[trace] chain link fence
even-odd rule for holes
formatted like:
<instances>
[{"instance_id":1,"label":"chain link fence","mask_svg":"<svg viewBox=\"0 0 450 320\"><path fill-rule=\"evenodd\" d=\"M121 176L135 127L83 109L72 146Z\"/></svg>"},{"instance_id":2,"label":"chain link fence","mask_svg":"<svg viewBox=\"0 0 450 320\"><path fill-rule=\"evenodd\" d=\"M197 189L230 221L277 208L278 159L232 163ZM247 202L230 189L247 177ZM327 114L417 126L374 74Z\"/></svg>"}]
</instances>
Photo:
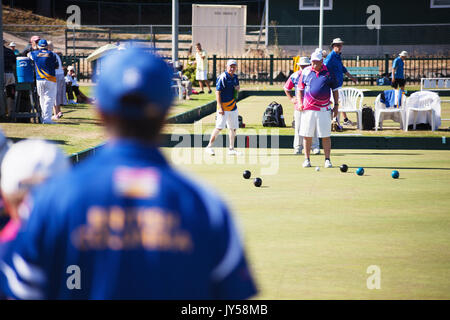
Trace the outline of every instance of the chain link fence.
<instances>
[{"instance_id":1,"label":"chain link fence","mask_svg":"<svg viewBox=\"0 0 450 320\"><path fill-rule=\"evenodd\" d=\"M324 44L330 43L333 38L339 37L345 40L344 55L344 64L349 67L367 66L378 67L380 76L390 72L391 65L399 50L390 48L388 55L381 49L386 46L399 46L414 45L420 48L429 45L442 49L432 56L413 52L405 66L405 75L411 82L419 82L421 77L441 77L450 75L448 64L450 41L450 24L440 24L438 25L382 25L380 29L369 30L365 25L324 26ZM64 25L25 25L7 24L3 26L5 40L17 42L19 51L23 49L31 36L38 35L54 43L55 51L61 53L65 58L66 64L75 64L80 79L90 79L93 72L91 64L84 59L97 48L109 43L121 43L128 41L154 49L161 55L167 57L171 57L172 35L172 25L120 25L114 26L96 25L82 26L78 28L68 28ZM309 55L318 42L318 26L295 25L291 26L270 25L267 40L264 26L246 25L245 32L244 54L233 56L225 51L220 53L208 51L210 76L212 80L225 69L225 63L228 58L238 58L241 81L264 82L272 83L285 80L293 70L293 55ZM179 25L179 55L181 61L187 61L187 52L192 43L192 25ZM353 46L370 53L360 55L350 53ZM230 28L243 26L225 26L223 32ZM367 80L368 84L374 82Z\"/></svg>"}]
</instances>

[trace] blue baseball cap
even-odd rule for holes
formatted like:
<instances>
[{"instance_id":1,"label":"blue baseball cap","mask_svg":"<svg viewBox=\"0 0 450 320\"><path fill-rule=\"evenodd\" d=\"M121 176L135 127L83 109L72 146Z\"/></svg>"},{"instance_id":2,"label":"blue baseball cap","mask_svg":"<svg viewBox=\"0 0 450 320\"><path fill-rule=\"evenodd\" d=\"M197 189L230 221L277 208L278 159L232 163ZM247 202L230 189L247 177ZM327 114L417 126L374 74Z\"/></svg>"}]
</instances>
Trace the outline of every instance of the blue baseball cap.
<instances>
[{"instance_id":1,"label":"blue baseball cap","mask_svg":"<svg viewBox=\"0 0 450 320\"><path fill-rule=\"evenodd\" d=\"M151 111L158 111L165 115L173 102L172 81L173 71L162 58L142 48L128 48L124 50L116 50L102 58L100 70L97 80L97 85L95 91L98 107L103 113L121 115L130 118L138 118L143 116ZM124 101L125 96L131 96L138 99L132 99L133 101Z\"/></svg>"},{"instance_id":2,"label":"blue baseball cap","mask_svg":"<svg viewBox=\"0 0 450 320\"><path fill-rule=\"evenodd\" d=\"M47 41L45 39L41 39L40 41L39 39L38 46L39 47L47 47L48 45Z\"/></svg>"}]
</instances>

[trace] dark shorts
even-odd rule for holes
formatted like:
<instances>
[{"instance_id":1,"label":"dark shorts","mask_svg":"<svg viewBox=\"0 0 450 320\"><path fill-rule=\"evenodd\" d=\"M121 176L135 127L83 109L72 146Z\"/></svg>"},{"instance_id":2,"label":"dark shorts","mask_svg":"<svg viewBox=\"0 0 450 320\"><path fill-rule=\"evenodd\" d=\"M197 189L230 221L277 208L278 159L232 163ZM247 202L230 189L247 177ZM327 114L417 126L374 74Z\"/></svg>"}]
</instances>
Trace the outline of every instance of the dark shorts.
<instances>
[{"instance_id":1,"label":"dark shorts","mask_svg":"<svg viewBox=\"0 0 450 320\"><path fill-rule=\"evenodd\" d=\"M392 87L396 89L400 86L400 87L404 87L406 83L406 80L404 79L395 79L392 83Z\"/></svg>"}]
</instances>

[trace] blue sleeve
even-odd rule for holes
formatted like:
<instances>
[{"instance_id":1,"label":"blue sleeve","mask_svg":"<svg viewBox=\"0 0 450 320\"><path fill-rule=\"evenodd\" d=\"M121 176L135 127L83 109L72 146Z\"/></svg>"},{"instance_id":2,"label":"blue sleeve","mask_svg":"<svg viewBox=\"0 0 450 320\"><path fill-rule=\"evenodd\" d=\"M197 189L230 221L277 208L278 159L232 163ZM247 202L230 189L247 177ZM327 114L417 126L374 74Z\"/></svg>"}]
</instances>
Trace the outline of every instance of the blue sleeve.
<instances>
[{"instance_id":1,"label":"blue sleeve","mask_svg":"<svg viewBox=\"0 0 450 320\"><path fill-rule=\"evenodd\" d=\"M216 84L216 91L222 91L224 88L224 80L222 76L222 75L218 77Z\"/></svg>"},{"instance_id":2,"label":"blue sleeve","mask_svg":"<svg viewBox=\"0 0 450 320\"><path fill-rule=\"evenodd\" d=\"M8 297L16 299L44 299L48 298L48 288L55 284L50 278L55 272L59 271L56 262L56 252L55 247L58 243L51 236L55 227L56 220L54 216L55 211L50 209L51 200L47 193L40 192L44 197L37 196L33 199L34 205L29 219L25 221L15 240L10 243L0 259L0 290Z\"/></svg>"},{"instance_id":3,"label":"blue sleeve","mask_svg":"<svg viewBox=\"0 0 450 320\"><path fill-rule=\"evenodd\" d=\"M329 53L325 59L324 58L324 63L327 67L328 69L329 67L330 61L332 57L332 53L330 53L330 55Z\"/></svg>"},{"instance_id":4,"label":"blue sleeve","mask_svg":"<svg viewBox=\"0 0 450 320\"><path fill-rule=\"evenodd\" d=\"M223 221L218 228L216 228L213 234L212 240L216 245L216 253L215 266L212 272L212 290L214 299L246 299L256 294L257 290L250 272L239 235L228 211L223 204Z\"/></svg>"},{"instance_id":5,"label":"blue sleeve","mask_svg":"<svg viewBox=\"0 0 450 320\"><path fill-rule=\"evenodd\" d=\"M397 58L393 60L393 63L392 68L394 69L398 68L398 62Z\"/></svg>"},{"instance_id":6,"label":"blue sleeve","mask_svg":"<svg viewBox=\"0 0 450 320\"><path fill-rule=\"evenodd\" d=\"M348 71L346 67L344 65L343 67L343 72L345 75Z\"/></svg>"},{"instance_id":7,"label":"blue sleeve","mask_svg":"<svg viewBox=\"0 0 450 320\"><path fill-rule=\"evenodd\" d=\"M241 85L239 84L239 80L237 76L235 74L235 78L236 86L237 86Z\"/></svg>"},{"instance_id":8,"label":"blue sleeve","mask_svg":"<svg viewBox=\"0 0 450 320\"><path fill-rule=\"evenodd\" d=\"M329 78L329 82L328 82L331 89L333 90L337 88L339 88L339 83L337 79L336 75L332 74L330 74Z\"/></svg>"},{"instance_id":9,"label":"blue sleeve","mask_svg":"<svg viewBox=\"0 0 450 320\"><path fill-rule=\"evenodd\" d=\"M55 69L58 69L59 68L59 64L58 60L56 56L56 53L53 53L54 62L55 66Z\"/></svg>"}]
</instances>

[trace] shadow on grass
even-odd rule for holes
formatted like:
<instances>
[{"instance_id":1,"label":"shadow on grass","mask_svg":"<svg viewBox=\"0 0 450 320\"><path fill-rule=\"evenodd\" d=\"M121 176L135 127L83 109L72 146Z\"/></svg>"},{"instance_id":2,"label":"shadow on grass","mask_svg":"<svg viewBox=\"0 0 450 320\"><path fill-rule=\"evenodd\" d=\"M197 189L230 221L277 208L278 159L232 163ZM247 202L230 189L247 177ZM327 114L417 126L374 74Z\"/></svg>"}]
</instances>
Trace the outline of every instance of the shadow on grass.
<instances>
[{"instance_id":1,"label":"shadow on grass","mask_svg":"<svg viewBox=\"0 0 450 320\"><path fill-rule=\"evenodd\" d=\"M44 138L45 141L47 141L60 145L67 145L67 142L63 140L50 139L46 139ZM28 138L11 137L6 137L9 139L14 143L18 142L19 141L27 139Z\"/></svg>"},{"instance_id":2,"label":"shadow on grass","mask_svg":"<svg viewBox=\"0 0 450 320\"><path fill-rule=\"evenodd\" d=\"M385 166L376 167L364 166L364 169L388 169L395 170L393 169L400 170L449 170L450 172L450 168L446 168L430 167L426 168L428 167L383 167ZM349 166L349 168L360 168L356 166L354 167Z\"/></svg>"},{"instance_id":3,"label":"shadow on grass","mask_svg":"<svg viewBox=\"0 0 450 320\"><path fill-rule=\"evenodd\" d=\"M348 156L355 155L380 155L384 156L386 155L390 155L394 156L395 155L400 155L415 156L424 155L420 153L392 153L394 154L388 153L332 153L331 156L334 157ZM293 154L279 154L279 156L304 156L304 154L298 155L299 154L295 154L291 153ZM324 156L323 152L321 150L321 153L317 155L314 155L311 151L311 156Z\"/></svg>"},{"instance_id":4,"label":"shadow on grass","mask_svg":"<svg viewBox=\"0 0 450 320\"><path fill-rule=\"evenodd\" d=\"M67 122L66 120L61 121L60 124L68 124L75 125L86 124L101 125L101 121L97 119L84 118L70 117L71 118L67 118Z\"/></svg>"},{"instance_id":5,"label":"shadow on grass","mask_svg":"<svg viewBox=\"0 0 450 320\"><path fill-rule=\"evenodd\" d=\"M389 156L404 155L409 156L413 156L424 155L420 153L387 153L373 152L361 153L357 152L355 153L332 153L332 156L339 156L358 155L374 155Z\"/></svg>"}]
</instances>

